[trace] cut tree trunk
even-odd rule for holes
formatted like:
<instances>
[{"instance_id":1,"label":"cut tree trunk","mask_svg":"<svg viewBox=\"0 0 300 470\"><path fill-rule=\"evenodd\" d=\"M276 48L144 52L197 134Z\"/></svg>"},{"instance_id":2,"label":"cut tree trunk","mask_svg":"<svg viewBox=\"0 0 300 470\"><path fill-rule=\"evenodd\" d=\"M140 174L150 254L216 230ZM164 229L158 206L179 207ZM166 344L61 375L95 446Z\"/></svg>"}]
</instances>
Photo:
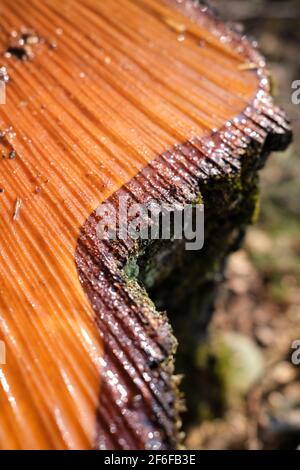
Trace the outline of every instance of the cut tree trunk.
<instances>
[{"instance_id":1,"label":"cut tree trunk","mask_svg":"<svg viewBox=\"0 0 300 470\"><path fill-rule=\"evenodd\" d=\"M252 44L215 18L208 7L193 1L159 0L44 0L2 0L0 4L1 79L6 81L6 104L0 106L1 193L0 246L0 337L7 361L0 368L0 448L7 449L166 449L179 446L181 400L174 368L176 344L167 314L158 312L144 289L150 289L158 304L182 311L173 322L185 321L180 340L188 344L195 333L195 319L199 323L197 333L203 332L209 319L209 314L187 317L184 308L186 298L200 292L204 310L209 313L226 256L239 242L247 224L252 221L257 206L257 172L271 151L285 148L291 139L290 128L283 113L272 103L268 73L263 59ZM108 202L117 209L121 196L126 196L130 204L154 201L175 205L203 201L206 213L206 237L204 249L197 253L187 253L179 241L152 241L140 243L132 239L103 240L97 236L98 207Z\"/></svg>"}]
</instances>

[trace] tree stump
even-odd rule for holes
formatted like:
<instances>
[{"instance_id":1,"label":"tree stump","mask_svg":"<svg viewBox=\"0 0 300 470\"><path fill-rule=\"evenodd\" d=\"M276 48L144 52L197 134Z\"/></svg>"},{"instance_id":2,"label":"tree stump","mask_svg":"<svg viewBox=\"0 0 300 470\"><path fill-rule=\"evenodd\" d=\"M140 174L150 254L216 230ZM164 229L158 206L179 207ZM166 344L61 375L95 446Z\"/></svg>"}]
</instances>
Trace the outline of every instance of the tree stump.
<instances>
[{"instance_id":1,"label":"tree stump","mask_svg":"<svg viewBox=\"0 0 300 470\"><path fill-rule=\"evenodd\" d=\"M0 248L1 293L0 298L0 339L5 347L6 359L0 370L0 448L8 449L173 449L180 444L180 420L181 398L174 369L176 342L168 315L157 310L144 288L150 290L157 305L177 312L174 322L178 324L183 347L194 344L192 338L205 330L226 256L240 241L246 226L253 220L257 205L257 173L271 151L284 149L292 137L284 113L273 104L265 61L251 42L222 23L206 5L188 0L110 0L103 2L92 0L30 0L2 0L0 7L1 77L6 81L6 104L0 106L1 191ZM103 240L97 236L98 208L108 203L117 208L122 195L131 203L146 204L152 200L173 205L203 202L205 207L205 246L199 253L186 252L181 241ZM187 301L200 292L202 314L191 314Z\"/></svg>"}]
</instances>

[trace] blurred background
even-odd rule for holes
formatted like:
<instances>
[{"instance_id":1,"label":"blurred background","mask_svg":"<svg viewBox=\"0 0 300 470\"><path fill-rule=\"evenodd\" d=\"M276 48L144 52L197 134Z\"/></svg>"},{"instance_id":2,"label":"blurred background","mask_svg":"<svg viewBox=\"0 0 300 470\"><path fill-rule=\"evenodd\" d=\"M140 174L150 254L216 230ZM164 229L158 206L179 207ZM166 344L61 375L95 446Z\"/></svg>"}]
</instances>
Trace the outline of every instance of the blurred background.
<instances>
[{"instance_id":1,"label":"blurred background","mask_svg":"<svg viewBox=\"0 0 300 470\"><path fill-rule=\"evenodd\" d=\"M272 155L261 175L261 210L257 224L249 230L243 249L233 254L227 266L226 280L221 293L207 343L201 346L197 354L197 365L201 369L206 385L199 392L199 403L195 422L187 431L187 447L193 449L297 449L300 445L300 366L292 363L292 343L300 338L300 120L300 106L291 103L292 82L300 79L300 0L213 0L212 4L218 9L222 17L233 23L242 23L246 34L257 39L261 50L268 60L273 79L274 91L277 103L283 107L291 119L294 133L294 143L286 152Z\"/></svg>"}]
</instances>

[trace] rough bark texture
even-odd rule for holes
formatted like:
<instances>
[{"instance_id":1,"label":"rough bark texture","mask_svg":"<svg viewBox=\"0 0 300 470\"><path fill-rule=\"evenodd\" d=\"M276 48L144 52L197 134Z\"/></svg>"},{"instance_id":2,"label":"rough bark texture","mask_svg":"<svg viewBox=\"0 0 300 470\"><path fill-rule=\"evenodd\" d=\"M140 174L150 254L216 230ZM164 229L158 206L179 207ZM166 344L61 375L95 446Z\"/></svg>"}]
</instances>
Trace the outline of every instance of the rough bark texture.
<instances>
[{"instance_id":1,"label":"rough bark texture","mask_svg":"<svg viewBox=\"0 0 300 470\"><path fill-rule=\"evenodd\" d=\"M121 190L127 193L133 202L145 203L162 191L159 201L170 203L192 203L202 197L206 210L206 246L198 255L185 253L180 244L157 242L137 246L133 241L127 245L121 242L105 244L97 240L96 229L98 219L94 213L83 228L78 244L77 263L81 281L95 310L105 346L105 364L99 411L99 428L98 447L103 448L174 448L178 443L178 436L180 403L173 363L176 342L172 336L170 324L166 314L157 312L142 285L154 291L153 295L163 306L177 312L176 321L182 347L181 359L185 362L182 368L189 374L194 337L204 333L213 305L216 285L220 280L226 256L238 246L247 224L251 223L255 214L258 198L257 171L262 165L270 151L285 148L290 138L288 127L280 112L264 102L262 112L257 105L248 117L244 116L230 126L229 139L225 137L227 129L218 133L216 144L216 154L207 155L208 148L205 143L195 142L184 145L172 150L173 162L170 166L167 154L158 159ZM194 311L194 317L185 315L191 310L185 301L188 297L193 302L193 294L200 298L203 291L202 303ZM112 371L117 380L127 391L129 398L122 402L121 394L108 379ZM176 186L169 186L163 192L166 174L179 176ZM255 124L259 119L264 119L265 127ZM126 441L120 443L119 432L126 437ZM110 201L117 204L118 191ZM115 423L114 433L109 432L111 422ZM222 150L218 153L218 146L222 143ZM249 131L256 136L249 138Z\"/></svg>"}]
</instances>

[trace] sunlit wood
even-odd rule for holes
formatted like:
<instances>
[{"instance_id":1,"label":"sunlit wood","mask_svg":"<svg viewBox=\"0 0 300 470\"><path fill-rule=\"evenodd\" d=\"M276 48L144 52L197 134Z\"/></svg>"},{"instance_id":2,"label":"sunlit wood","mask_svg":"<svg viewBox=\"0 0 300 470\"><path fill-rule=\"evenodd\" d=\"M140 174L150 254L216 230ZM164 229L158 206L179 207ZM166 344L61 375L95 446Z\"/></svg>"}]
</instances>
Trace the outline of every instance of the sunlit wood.
<instances>
[{"instance_id":1,"label":"sunlit wood","mask_svg":"<svg viewBox=\"0 0 300 470\"><path fill-rule=\"evenodd\" d=\"M5 342L7 363L0 368L0 447L6 449L83 449L95 447L103 352L101 334L95 322L93 309L79 281L74 255L81 227L95 209L159 155L178 144L209 135L239 114L255 99L261 81L243 47L239 50L226 32L216 36L214 22L201 12L202 21L197 20L192 9L190 19L177 1L149 0L0 0L0 66L5 67L10 79L6 87L6 104L0 106L1 155L0 193L0 339ZM36 38L29 41L21 39L24 34ZM18 47L28 46L24 53L16 51Z\"/></svg>"}]
</instances>

